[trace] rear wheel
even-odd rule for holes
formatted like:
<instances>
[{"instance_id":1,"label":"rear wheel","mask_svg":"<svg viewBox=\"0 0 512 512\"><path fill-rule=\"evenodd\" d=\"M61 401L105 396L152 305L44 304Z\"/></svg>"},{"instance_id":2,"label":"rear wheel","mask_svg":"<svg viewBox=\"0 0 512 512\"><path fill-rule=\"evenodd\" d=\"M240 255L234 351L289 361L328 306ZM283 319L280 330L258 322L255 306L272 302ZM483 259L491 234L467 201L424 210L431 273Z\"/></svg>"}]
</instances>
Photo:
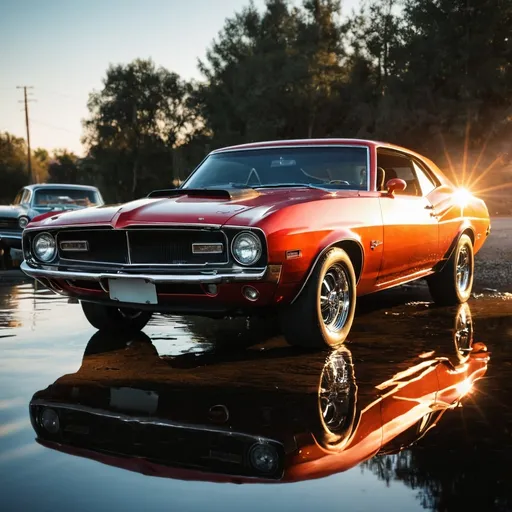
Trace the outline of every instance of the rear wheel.
<instances>
[{"instance_id":1,"label":"rear wheel","mask_svg":"<svg viewBox=\"0 0 512 512\"><path fill-rule=\"evenodd\" d=\"M435 303L442 305L456 305L466 302L470 297L473 285L474 269L474 257L472 241L468 235L463 234L460 238L456 247L452 255L441 271L428 278L428 284L430 293Z\"/></svg>"},{"instance_id":2,"label":"rear wheel","mask_svg":"<svg viewBox=\"0 0 512 512\"><path fill-rule=\"evenodd\" d=\"M353 266L349 257L345 251L339 248L332 248L320 259L301 294L294 303L287 306L281 311L280 318L281 328L288 342L293 345L309 348L317 348L336 347L344 342L351 328L355 312L356 296L356 280Z\"/></svg>"},{"instance_id":3,"label":"rear wheel","mask_svg":"<svg viewBox=\"0 0 512 512\"><path fill-rule=\"evenodd\" d=\"M101 331L128 333L138 332L144 328L152 316L151 312L134 309L124 308L120 308L87 302L82 302L82 309L87 319L92 326Z\"/></svg>"}]
</instances>

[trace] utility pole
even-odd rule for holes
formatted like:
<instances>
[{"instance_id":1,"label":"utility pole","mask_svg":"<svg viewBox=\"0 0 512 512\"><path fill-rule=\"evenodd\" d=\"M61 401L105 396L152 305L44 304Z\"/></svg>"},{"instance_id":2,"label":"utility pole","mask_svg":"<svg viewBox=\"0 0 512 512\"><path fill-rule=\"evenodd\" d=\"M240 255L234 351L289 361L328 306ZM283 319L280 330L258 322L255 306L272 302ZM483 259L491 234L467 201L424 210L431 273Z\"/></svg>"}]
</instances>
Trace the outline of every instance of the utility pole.
<instances>
[{"instance_id":1,"label":"utility pole","mask_svg":"<svg viewBox=\"0 0 512 512\"><path fill-rule=\"evenodd\" d=\"M32 89L32 86L17 86L17 89L24 89L24 100L19 103L24 102L25 110L25 117L27 137L27 156L28 176L29 184L32 184L33 180L32 171L31 157L30 134L29 124L28 105L27 89Z\"/></svg>"}]
</instances>

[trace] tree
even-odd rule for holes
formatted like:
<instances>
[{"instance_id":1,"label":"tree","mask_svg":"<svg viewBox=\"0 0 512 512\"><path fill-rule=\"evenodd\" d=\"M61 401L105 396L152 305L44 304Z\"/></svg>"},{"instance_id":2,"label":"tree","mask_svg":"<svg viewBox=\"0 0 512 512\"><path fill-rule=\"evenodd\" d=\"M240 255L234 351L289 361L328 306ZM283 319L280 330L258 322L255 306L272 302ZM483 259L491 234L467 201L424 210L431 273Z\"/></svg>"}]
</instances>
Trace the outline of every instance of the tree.
<instances>
[{"instance_id":1,"label":"tree","mask_svg":"<svg viewBox=\"0 0 512 512\"><path fill-rule=\"evenodd\" d=\"M53 158L49 164L48 170L49 178L48 182L55 183L62 183L75 184L80 183L79 177L78 158L75 154L64 149L54 151Z\"/></svg>"},{"instance_id":2,"label":"tree","mask_svg":"<svg viewBox=\"0 0 512 512\"><path fill-rule=\"evenodd\" d=\"M27 160L27 149L24 139L16 137L6 132L0 134L0 182L2 185L0 193L0 199L2 204L11 203L19 189L28 183Z\"/></svg>"},{"instance_id":3,"label":"tree","mask_svg":"<svg viewBox=\"0 0 512 512\"><path fill-rule=\"evenodd\" d=\"M187 128L190 117L186 104L188 87L176 74L155 66L151 60L136 60L129 64L112 66L108 69L103 89L92 93L89 98L88 105L90 116L84 123L85 131L84 141L89 147L89 156L93 158L103 177L103 181L117 201L130 199L148 191L155 183L170 182L171 156L172 148L179 142Z\"/></svg>"},{"instance_id":4,"label":"tree","mask_svg":"<svg viewBox=\"0 0 512 512\"><path fill-rule=\"evenodd\" d=\"M337 116L341 87L345 80L344 53L341 38L346 27L339 22L339 2L332 0L306 0L301 8L293 7L288 0L267 0L265 10L261 13L251 5L227 20L223 29L207 53L206 60L199 64L206 81L196 90L197 106L213 138L214 145L275 138L321 137L331 134L341 121Z\"/></svg>"},{"instance_id":5,"label":"tree","mask_svg":"<svg viewBox=\"0 0 512 512\"><path fill-rule=\"evenodd\" d=\"M43 148L37 148L33 153L32 169L34 174L36 183L43 183L47 180L48 174L48 170L50 162L50 158L49 154L47 150Z\"/></svg>"}]
</instances>

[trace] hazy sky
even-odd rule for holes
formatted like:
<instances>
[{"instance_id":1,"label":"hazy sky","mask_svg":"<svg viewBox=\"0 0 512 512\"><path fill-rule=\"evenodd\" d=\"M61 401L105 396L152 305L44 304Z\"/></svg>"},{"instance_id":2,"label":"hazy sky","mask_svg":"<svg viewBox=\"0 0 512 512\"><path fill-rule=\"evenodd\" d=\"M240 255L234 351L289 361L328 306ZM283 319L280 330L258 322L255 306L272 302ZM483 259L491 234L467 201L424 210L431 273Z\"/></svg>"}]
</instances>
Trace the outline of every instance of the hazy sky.
<instances>
[{"instance_id":1,"label":"hazy sky","mask_svg":"<svg viewBox=\"0 0 512 512\"><path fill-rule=\"evenodd\" d=\"M81 154L81 120L87 115L86 104L89 93L94 89L99 89L109 63L126 63L136 58L152 58L156 63L176 72L186 79L200 78L197 68L197 59L204 57L206 49L222 28L225 19L248 4L248 0L0 0L0 119L0 131L7 131L25 138L25 126L21 91L15 88L19 85L33 85L32 97L38 101L29 104L32 147L67 148ZM360 0L344 0L345 12L358 4ZM253 0L257 7L264 7L265 0Z\"/></svg>"}]
</instances>

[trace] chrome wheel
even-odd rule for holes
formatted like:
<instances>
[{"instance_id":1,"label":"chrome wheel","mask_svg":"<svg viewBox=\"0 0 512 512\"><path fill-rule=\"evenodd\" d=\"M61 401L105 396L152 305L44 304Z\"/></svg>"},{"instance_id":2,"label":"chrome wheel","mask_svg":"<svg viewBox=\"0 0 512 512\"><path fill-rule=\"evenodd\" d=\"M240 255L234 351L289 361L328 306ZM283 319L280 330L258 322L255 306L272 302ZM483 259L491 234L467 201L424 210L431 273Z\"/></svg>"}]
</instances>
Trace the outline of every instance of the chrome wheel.
<instances>
[{"instance_id":1,"label":"chrome wheel","mask_svg":"<svg viewBox=\"0 0 512 512\"><path fill-rule=\"evenodd\" d=\"M354 397L354 382L352 365L345 349L341 349L332 353L328 358L322 372L319 390L319 407L322 420L325 428L330 432L334 434L338 434L342 432L351 419Z\"/></svg>"},{"instance_id":2,"label":"chrome wheel","mask_svg":"<svg viewBox=\"0 0 512 512\"><path fill-rule=\"evenodd\" d=\"M470 309L467 303L463 303L458 309L455 321L454 337L454 341L458 357L463 361L470 353L472 348L473 338L473 324Z\"/></svg>"},{"instance_id":3,"label":"chrome wheel","mask_svg":"<svg viewBox=\"0 0 512 512\"><path fill-rule=\"evenodd\" d=\"M465 244L461 249L458 256L456 270L456 280L457 286L460 292L465 292L469 286L471 273L471 256L469 247Z\"/></svg>"},{"instance_id":4,"label":"chrome wheel","mask_svg":"<svg viewBox=\"0 0 512 512\"><path fill-rule=\"evenodd\" d=\"M350 304L351 297L350 282L345 268L339 264L335 264L328 269L323 278L321 286L320 295L321 316L324 324L330 331L337 332L343 328L349 315L351 303Z\"/></svg>"}]
</instances>

